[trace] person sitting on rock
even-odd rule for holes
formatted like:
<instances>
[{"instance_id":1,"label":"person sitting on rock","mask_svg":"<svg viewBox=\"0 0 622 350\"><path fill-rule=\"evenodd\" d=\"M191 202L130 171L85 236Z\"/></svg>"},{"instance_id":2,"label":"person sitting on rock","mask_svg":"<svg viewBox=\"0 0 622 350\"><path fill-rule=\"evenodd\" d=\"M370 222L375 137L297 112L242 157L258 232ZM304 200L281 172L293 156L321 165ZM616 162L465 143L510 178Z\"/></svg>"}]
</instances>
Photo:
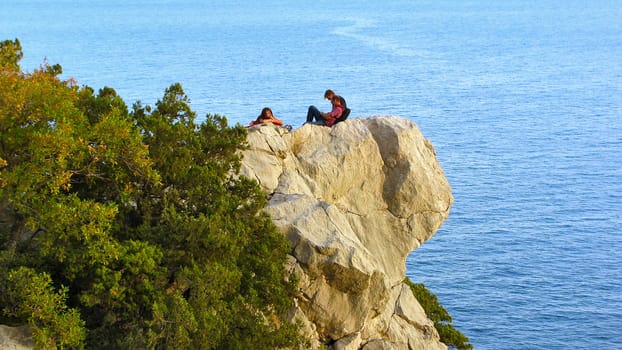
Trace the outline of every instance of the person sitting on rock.
<instances>
[{"instance_id":1,"label":"person sitting on rock","mask_svg":"<svg viewBox=\"0 0 622 350\"><path fill-rule=\"evenodd\" d=\"M312 123L320 125L332 126L338 118L340 118L344 110L344 108L341 103L341 99L339 95L333 95L331 99L332 108L331 112L327 113L321 112L313 105L309 107L306 120L306 123Z\"/></svg>"},{"instance_id":2,"label":"person sitting on rock","mask_svg":"<svg viewBox=\"0 0 622 350\"><path fill-rule=\"evenodd\" d=\"M336 94L333 90L329 89L327 90L326 90L324 94L324 98L330 101L332 101L333 96L337 95ZM344 109L344 110L347 109L347 104L345 100L342 96L338 95L340 99L341 105Z\"/></svg>"},{"instance_id":3,"label":"person sitting on rock","mask_svg":"<svg viewBox=\"0 0 622 350\"><path fill-rule=\"evenodd\" d=\"M351 111L348 107L346 102L342 95L338 95L340 99L341 103L341 107L342 106L344 110L342 114L339 118L338 117L333 125L346 120L348 117ZM325 98L329 100L330 101L335 94L336 96L336 93L332 90L329 89L325 91Z\"/></svg>"}]
</instances>

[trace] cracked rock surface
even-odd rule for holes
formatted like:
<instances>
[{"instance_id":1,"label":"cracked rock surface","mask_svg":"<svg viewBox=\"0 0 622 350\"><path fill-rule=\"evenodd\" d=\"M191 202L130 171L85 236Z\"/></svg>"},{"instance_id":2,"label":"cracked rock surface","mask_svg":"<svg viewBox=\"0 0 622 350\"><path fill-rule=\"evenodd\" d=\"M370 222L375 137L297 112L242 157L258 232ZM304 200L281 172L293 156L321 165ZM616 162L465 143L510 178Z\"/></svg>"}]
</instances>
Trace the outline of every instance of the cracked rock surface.
<instances>
[{"instance_id":1,"label":"cracked rock surface","mask_svg":"<svg viewBox=\"0 0 622 350\"><path fill-rule=\"evenodd\" d=\"M406 119L392 116L378 116L367 118L352 118L331 128L308 124L291 132L270 124L250 128L248 137L249 149L243 152L242 174L258 181L270 198L266 209L279 229L288 237L293 246L288 267L299 279L300 294L291 313L292 319L298 320L314 342L314 349L328 344L334 349L447 349L439 340L438 334L404 282L406 256L433 235L447 217L453 200L450 187L438 162L432 144L423 137L416 124Z\"/></svg>"}]
</instances>

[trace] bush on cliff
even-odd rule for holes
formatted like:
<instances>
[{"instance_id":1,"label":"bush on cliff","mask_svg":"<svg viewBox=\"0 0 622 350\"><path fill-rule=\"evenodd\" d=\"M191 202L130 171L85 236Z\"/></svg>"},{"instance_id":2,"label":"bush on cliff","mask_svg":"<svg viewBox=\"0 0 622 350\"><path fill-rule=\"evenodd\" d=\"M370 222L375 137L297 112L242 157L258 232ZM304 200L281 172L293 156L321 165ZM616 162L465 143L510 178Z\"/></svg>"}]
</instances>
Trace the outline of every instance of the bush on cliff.
<instances>
[{"instance_id":1,"label":"bush on cliff","mask_svg":"<svg viewBox=\"0 0 622 350\"><path fill-rule=\"evenodd\" d=\"M171 85L153 108L136 103L131 112L112 88L104 88L97 94L89 87L78 88L73 81L60 81L61 67L45 65L31 73L22 73L19 62L23 54L18 40L0 42L0 323L30 324L37 345L46 348L80 348L271 349L293 346L300 342L296 326L281 321L292 300L295 284L285 281L284 259L290 247L283 235L277 232L269 217L261 211L266 201L256 182L235 176L241 163L236 152L245 144L246 130L241 127L229 127L224 117L210 115L198 126L180 84Z\"/></svg>"},{"instance_id":2,"label":"bush on cliff","mask_svg":"<svg viewBox=\"0 0 622 350\"><path fill-rule=\"evenodd\" d=\"M473 349L473 345L469 341L467 337L459 331L451 324L452 318L443 306L439 302L437 296L432 293L421 283L414 283L407 278L404 281L410 288L417 300L423 308L428 318L433 321L442 342L451 348L455 348L459 350L469 350Z\"/></svg>"}]
</instances>

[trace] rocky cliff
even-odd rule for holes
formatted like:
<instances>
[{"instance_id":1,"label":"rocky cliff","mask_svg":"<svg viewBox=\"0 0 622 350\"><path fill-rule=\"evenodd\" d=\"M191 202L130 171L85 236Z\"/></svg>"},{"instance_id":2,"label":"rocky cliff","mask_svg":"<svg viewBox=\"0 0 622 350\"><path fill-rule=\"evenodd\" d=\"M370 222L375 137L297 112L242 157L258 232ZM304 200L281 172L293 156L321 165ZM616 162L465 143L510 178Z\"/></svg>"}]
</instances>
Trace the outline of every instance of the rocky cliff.
<instances>
[{"instance_id":1,"label":"rocky cliff","mask_svg":"<svg viewBox=\"0 0 622 350\"><path fill-rule=\"evenodd\" d=\"M447 217L453 200L450 187L436 158L432 144L424 138L415 124L403 118L383 116L363 119L350 119L331 128L308 124L291 132L272 126L260 126L249 129L248 141L250 148L244 152L242 173L257 180L269 195L268 211L279 229L286 235L293 246L288 266L300 281L300 295L290 317L300 322L313 341L314 349L328 344L333 349L445 349L433 325L404 282L406 256L433 235Z\"/></svg>"}]
</instances>

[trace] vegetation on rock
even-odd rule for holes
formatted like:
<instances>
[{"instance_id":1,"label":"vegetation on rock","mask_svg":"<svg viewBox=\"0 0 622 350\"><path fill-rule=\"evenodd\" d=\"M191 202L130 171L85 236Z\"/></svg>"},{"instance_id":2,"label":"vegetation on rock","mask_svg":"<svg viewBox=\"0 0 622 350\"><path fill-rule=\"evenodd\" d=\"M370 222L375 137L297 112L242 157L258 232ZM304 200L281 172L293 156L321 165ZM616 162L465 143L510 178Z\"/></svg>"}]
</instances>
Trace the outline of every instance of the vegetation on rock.
<instances>
[{"instance_id":1,"label":"vegetation on rock","mask_svg":"<svg viewBox=\"0 0 622 350\"><path fill-rule=\"evenodd\" d=\"M417 300L423 308L428 318L433 321L436 328L439 334L441 342L452 348L460 350L468 350L473 349L473 345L469 341L469 339L452 325L452 318L443 306L439 302L437 296L432 293L421 283L414 283L407 278L403 281L409 286Z\"/></svg>"},{"instance_id":2,"label":"vegetation on rock","mask_svg":"<svg viewBox=\"0 0 622 350\"><path fill-rule=\"evenodd\" d=\"M246 131L242 126L229 127L224 117L209 114L199 125L180 84L171 85L153 108L136 103L131 111L112 88L102 88L96 95L93 89L59 79L62 68L45 64L30 74L22 71L18 63L23 56L19 40L0 42L0 323L30 325L38 348L80 348L271 349L295 346L301 341L296 325L281 321L292 300L296 282L285 279L285 258L291 246L263 211L266 200L257 183L236 175L241 163L237 151L245 145Z\"/></svg>"}]
</instances>

